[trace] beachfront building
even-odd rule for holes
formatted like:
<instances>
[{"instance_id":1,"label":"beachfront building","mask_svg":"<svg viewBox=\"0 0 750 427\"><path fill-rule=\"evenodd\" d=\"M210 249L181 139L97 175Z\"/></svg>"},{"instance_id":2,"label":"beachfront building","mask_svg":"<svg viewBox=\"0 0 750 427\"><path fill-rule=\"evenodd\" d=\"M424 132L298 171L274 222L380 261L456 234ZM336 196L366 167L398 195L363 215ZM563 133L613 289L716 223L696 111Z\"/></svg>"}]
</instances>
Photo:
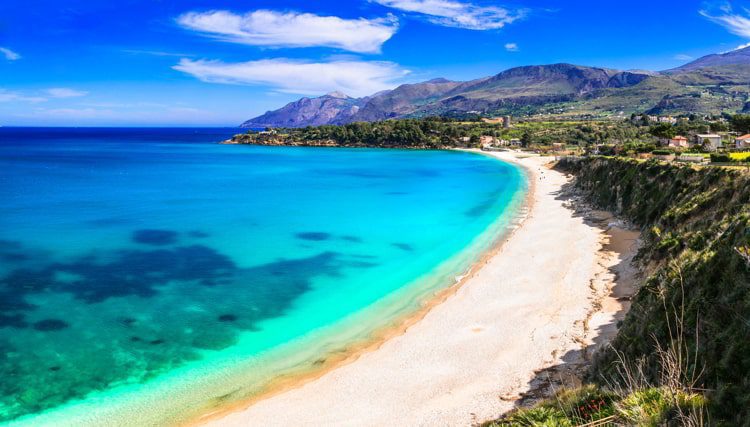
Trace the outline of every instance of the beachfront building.
<instances>
[{"instance_id":1,"label":"beachfront building","mask_svg":"<svg viewBox=\"0 0 750 427\"><path fill-rule=\"evenodd\" d=\"M689 148L690 144L689 143L688 138L687 138L683 136L675 136L674 138L668 139L666 145L671 148L676 148L680 149L685 148Z\"/></svg>"},{"instance_id":2,"label":"beachfront building","mask_svg":"<svg viewBox=\"0 0 750 427\"><path fill-rule=\"evenodd\" d=\"M735 144L736 148L741 149L749 149L750 147L750 134L746 134L739 137L735 139Z\"/></svg>"},{"instance_id":3,"label":"beachfront building","mask_svg":"<svg viewBox=\"0 0 750 427\"><path fill-rule=\"evenodd\" d=\"M498 141L496 137L486 135L482 135L481 137L480 135L480 143L482 146L486 146L495 145Z\"/></svg>"},{"instance_id":4,"label":"beachfront building","mask_svg":"<svg viewBox=\"0 0 750 427\"><path fill-rule=\"evenodd\" d=\"M716 134L696 134L694 145L702 148L708 151L715 151L718 149L723 147L721 136Z\"/></svg>"}]
</instances>

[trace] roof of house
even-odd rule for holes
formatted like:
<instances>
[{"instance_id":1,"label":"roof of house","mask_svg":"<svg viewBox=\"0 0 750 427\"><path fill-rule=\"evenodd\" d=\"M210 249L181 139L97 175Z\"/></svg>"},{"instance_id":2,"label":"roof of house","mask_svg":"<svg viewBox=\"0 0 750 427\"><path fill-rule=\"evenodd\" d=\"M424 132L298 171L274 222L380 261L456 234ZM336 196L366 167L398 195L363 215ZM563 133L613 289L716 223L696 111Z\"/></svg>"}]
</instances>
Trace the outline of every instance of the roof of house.
<instances>
[{"instance_id":1,"label":"roof of house","mask_svg":"<svg viewBox=\"0 0 750 427\"><path fill-rule=\"evenodd\" d=\"M743 140L750 139L750 134L745 134L747 135L743 135L737 138L738 139Z\"/></svg>"},{"instance_id":2,"label":"roof of house","mask_svg":"<svg viewBox=\"0 0 750 427\"><path fill-rule=\"evenodd\" d=\"M683 136L675 136L675 137L671 139L674 140L680 140L687 141L687 138Z\"/></svg>"},{"instance_id":3,"label":"roof of house","mask_svg":"<svg viewBox=\"0 0 750 427\"><path fill-rule=\"evenodd\" d=\"M720 135L714 134L698 134L697 137L702 138L720 138Z\"/></svg>"}]
</instances>

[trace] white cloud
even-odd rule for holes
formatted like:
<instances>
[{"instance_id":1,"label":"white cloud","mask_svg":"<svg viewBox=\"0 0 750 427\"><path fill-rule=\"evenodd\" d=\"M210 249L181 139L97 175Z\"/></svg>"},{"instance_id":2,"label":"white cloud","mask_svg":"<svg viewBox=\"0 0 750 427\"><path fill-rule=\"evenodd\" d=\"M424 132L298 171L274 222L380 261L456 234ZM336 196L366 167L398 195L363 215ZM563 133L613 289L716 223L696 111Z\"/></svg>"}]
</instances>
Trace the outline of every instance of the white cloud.
<instances>
[{"instance_id":1,"label":"white cloud","mask_svg":"<svg viewBox=\"0 0 750 427\"><path fill-rule=\"evenodd\" d=\"M21 58L20 54L17 53L8 48L2 47L0 47L0 53L5 56L5 59L9 61L13 61L17 60Z\"/></svg>"},{"instance_id":2,"label":"white cloud","mask_svg":"<svg viewBox=\"0 0 750 427\"><path fill-rule=\"evenodd\" d=\"M257 46L278 47L309 47L320 46L337 48L360 53L379 53L382 45L398 30L398 23L394 16L375 19L344 19L333 16L320 16L308 13L288 12L284 13L267 10L259 10L241 15L226 11L217 10L205 12L189 12L178 17L177 22L183 27L201 32L225 41Z\"/></svg>"},{"instance_id":3,"label":"white cloud","mask_svg":"<svg viewBox=\"0 0 750 427\"><path fill-rule=\"evenodd\" d=\"M675 60L682 61L688 61L694 59L692 56L685 54L676 54L674 57Z\"/></svg>"},{"instance_id":4,"label":"white cloud","mask_svg":"<svg viewBox=\"0 0 750 427\"><path fill-rule=\"evenodd\" d=\"M48 100L43 97L32 96L28 96L21 93L8 91L0 88L0 102L24 102L35 103L44 102Z\"/></svg>"},{"instance_id":5,"label":"white cloud","mask_svg":"<svg viewBox=\"0 0 750 427\"><path fill-rule=\"evenodd\" d=\"M51 88L46 90L46 93L50 96L56 98L67 98L80 97L84 96L88 94L88 92L67 88Z\"/></svg>"},{"instance_id":6,"label":"white cloud","mask_svg":"<svg viewBox=\"0 0 750 427\"><path fill-rule=\"evenodd\" d=\"M708 19L724 27L733 34L748 38L750 38L750 18L733 12L731 8L723 8L722 11L727 14L719 16L715 16L705 10L701 10L699 13Z\"/></svg>"},{"instance_id":7,"label":"white cloud","mask_svg":"<svg viewBox=\"0 0 750 427\"><path fill-rule=\"evenodd\" d=\"M750 47L750 42L742 45L741 45L734 49L735 50L739 50L744 49Z\"/></svg>"},{"instance_id":8,"label":"white cloud","mask_svg":"<svg viewBox=\"0 0 750 427\"><path fill-rule=\"evenodd\" d=\"M220 61L192 60L183 58L174 69L190 74L205 82L250 85L262 85L269 86L280 92L309 95L317 95L333 91L340 91L352 96L363 96L394 87L400 79L410 72L391 62L349 60L324 62L308 62L282 58L233 63L225 63Z\"/></svg>"},{"instance_id":9,"label":"white cloud","mask_svg":"<svg viewBox=\"0 0 750 427\"><path fill-rule=\"evenodd\" d=\"M506 43L504 46L507 51L511 52L515 52L519 51L519 47L518 47L517 43Z\"/></svg>"},{"instance_id":10,"label":"white cloud","mask_svg":"<svg viewBox=\"0 0 750 427\"><path fill-rule=\"evenodd\" d=\"M513 11L503 7L493 6L482 6L451 0L371 0L384 6L408 12L412 12L427 15L430 22L445 26L476 30L486 30L499 29L523 17L526 12L520 9Z\"/></svg>"}]
</instances>

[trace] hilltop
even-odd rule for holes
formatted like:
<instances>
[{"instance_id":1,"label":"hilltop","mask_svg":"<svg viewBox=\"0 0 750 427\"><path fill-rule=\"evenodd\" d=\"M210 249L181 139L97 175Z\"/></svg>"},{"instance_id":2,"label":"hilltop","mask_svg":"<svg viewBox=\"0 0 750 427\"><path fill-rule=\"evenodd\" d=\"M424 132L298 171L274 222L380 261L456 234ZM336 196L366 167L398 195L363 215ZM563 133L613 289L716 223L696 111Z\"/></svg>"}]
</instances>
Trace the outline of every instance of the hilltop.
<instances>
[{"instance_id":1,"label":"hilltop","mask_svg":"<svg viewBox=\"0 0 750 427\"><path fill-rule=\"evenodd\" d=\"M677 68L660 72L637 70L627 71L569 64L534 65L512 68L492 76L465 82L436 79L420 83L407 84L363 98L352 98L340 93L329 94L315 98L304 98L245 122L242 127L301 127L328 124L344 124L353 122L431 116L459 117L478 113L484 115L505 115L550 114L571 117L592 117L623 116L631 113L670 114L691 113L706 114L733 113L750 110L750 47L731 52L706 56Z\"/></svg>"}]
</instances>

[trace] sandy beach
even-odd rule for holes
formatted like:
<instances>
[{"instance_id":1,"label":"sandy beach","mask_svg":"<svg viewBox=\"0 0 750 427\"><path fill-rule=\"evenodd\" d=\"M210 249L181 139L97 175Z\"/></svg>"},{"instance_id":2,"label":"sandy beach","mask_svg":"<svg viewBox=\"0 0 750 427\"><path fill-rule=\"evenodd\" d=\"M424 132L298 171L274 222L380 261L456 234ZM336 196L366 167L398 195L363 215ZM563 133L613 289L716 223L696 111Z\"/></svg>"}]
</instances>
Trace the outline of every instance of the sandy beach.
<instances>
[{"instance_id":1,"label":"sandy beach","mask_svg":"<svg viewBox=\"0 0 750 427\"><path fill-rule=\"evenodd\" d=\"M360 426L469 425L495 418L520 403L552 391L558 384L572 382L596 346L601 345L615 333L615 323L626 311L635 271L629 265L637 245L637 234L619 226L608 214L584 209L562 190L569 178L545 165L552 159L494 152L485 154L525 166L532 182L525 219L497 250L441 303L434 306L418 321L374 348L312 380L273 395L207 423L213 426L263 425L267 426L310 425Z\"/></svg>"}]
</instances>

